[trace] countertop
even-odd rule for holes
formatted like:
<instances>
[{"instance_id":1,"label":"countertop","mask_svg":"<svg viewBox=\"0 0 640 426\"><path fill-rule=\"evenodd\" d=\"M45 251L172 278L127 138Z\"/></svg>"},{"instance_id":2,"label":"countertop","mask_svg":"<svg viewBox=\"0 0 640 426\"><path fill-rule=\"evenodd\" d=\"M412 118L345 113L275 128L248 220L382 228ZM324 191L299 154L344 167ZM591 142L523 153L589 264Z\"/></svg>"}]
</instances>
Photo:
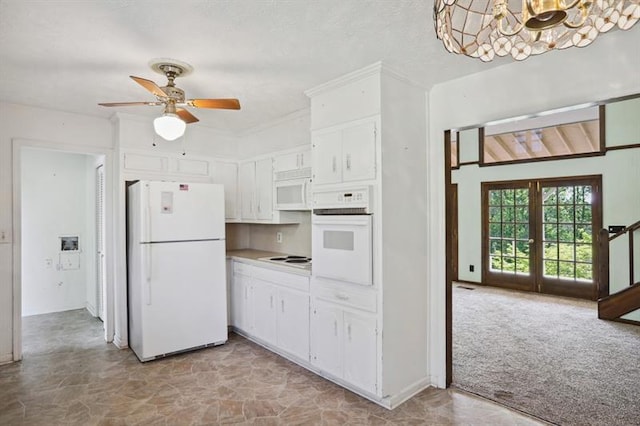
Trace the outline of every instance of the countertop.
<instances>
[{"instance_id":1,"label":"countertop","mask_svg":"<svg viewBox=\"0 0 640 426\"><path fill-rule=\"evenodd\" d=\"M291 266L284 264L279 264L258 260L259 258L268 257L277 257L290 255L287 253L283 253L250 249L241 249L239 250L230 250L226 252L228 258L236 259L242 261L258 266L286 272L294 273L300 275L310 276L311 272L310 268L308 269Z\"/></svg>"}]
</instances>

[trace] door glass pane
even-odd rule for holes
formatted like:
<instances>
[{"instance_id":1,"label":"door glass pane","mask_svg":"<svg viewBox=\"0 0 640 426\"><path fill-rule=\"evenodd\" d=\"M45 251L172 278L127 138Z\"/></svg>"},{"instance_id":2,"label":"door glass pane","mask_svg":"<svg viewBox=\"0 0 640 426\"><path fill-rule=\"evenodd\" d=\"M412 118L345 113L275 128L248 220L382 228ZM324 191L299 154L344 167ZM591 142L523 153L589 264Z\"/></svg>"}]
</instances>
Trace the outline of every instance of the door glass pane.
<instances>
[{"instance_id":1,"label":"door glass pane","mask_svg":"<svg viewBox=\"0 0 640 426\"><path fill-rule=\"evenodd\" d=\"M530 254L529 237L529 190L525 188L507 188L505 189L493 189L488 191L488 199L489 259L489 270L493 272L515 274L529 274Z\"/></svg>"},{"instance_id":2,"label":"door glass pane","mask_svg":"<svg viewBox=\"0 0 640 426\"><path fill-rule=\"evenodd\" d=\"M593 238L591 193L592 189L590 185L559 185L542 189L543 205L542 219L543 241L543 275L549 277L554 277L565 280L593 281Z\"/></svg>"}]
</instances>

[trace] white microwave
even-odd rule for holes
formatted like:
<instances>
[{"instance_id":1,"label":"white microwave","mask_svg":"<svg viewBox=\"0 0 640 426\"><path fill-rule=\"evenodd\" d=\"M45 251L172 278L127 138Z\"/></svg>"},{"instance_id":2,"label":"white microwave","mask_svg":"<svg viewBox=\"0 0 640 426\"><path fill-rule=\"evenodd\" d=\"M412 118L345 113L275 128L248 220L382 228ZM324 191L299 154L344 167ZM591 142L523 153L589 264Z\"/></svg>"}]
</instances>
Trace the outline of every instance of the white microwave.
<instances>
[{"instance_id":1,"label":"white microwave","mask_svg":"<svg viewBox=\"0 0 640 426\"><path fill-rule=\"evenodd\" d=\"M310 169L308 176L305 170L301 174L299 170L295 177L290 173L286 173L276 174L276 179L274 183L274 205L276 210L311 210L311 188Z\"/></svg>"}]
</instances>

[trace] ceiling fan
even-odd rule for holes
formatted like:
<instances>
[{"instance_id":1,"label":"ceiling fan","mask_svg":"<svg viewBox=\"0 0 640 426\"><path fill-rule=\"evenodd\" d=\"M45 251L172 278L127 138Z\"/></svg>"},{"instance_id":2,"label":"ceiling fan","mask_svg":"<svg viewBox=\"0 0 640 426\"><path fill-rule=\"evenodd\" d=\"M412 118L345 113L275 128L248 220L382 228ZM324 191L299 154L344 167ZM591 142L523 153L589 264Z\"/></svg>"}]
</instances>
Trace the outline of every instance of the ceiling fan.
<instances>
[{"instance_id":1,"label":"ceiling fan","mask_svg":"<svg viewBox=\"0 0 640 426\"><path fill-rule=\"evenodd\" d=\"M175 140L183 134L187 124L200 121L184 107L216 109L225 109L240 110L239 100L231 98L221 99L185 99L185 92L174 84L175 78L188 75L193 71L193 67L186 63L172 59L160 59L151 61L150 66L154 71L165 75L168 81L166 86L160 87L155 82L140 77L132 76L129 77L156 96L156 101L146 102L127 102L99 103L98 105L109 107L132 106L164 106L164 111L162 115L154 120L154 127L158 135L168 140Z\"/></svg>"}]
</instances>

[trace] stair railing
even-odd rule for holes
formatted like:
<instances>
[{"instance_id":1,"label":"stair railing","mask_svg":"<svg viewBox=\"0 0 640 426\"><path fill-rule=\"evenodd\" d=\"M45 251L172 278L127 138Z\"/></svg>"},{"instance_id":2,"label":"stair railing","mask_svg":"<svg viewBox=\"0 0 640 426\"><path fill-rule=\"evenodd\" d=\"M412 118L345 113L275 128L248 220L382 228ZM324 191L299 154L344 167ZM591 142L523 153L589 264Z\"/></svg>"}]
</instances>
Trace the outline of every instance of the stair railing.
<instances>
[{"instance_id":1,"label":"stair railing","mask_svg":"<svg viewBox=\"0 0 640 426\"><path fill-rule=\"evenodd\" d=\"M640 221L637 222L610 236L607 229L601 229L599 232L598 242L599 248L599 271L600 283L598 287L598 298L607 297L610 293L609 272L609 248L612 241L628 233L629 257L629 286L634 285L634 232L640 228Z\"/></svg>"}]
</instances>

